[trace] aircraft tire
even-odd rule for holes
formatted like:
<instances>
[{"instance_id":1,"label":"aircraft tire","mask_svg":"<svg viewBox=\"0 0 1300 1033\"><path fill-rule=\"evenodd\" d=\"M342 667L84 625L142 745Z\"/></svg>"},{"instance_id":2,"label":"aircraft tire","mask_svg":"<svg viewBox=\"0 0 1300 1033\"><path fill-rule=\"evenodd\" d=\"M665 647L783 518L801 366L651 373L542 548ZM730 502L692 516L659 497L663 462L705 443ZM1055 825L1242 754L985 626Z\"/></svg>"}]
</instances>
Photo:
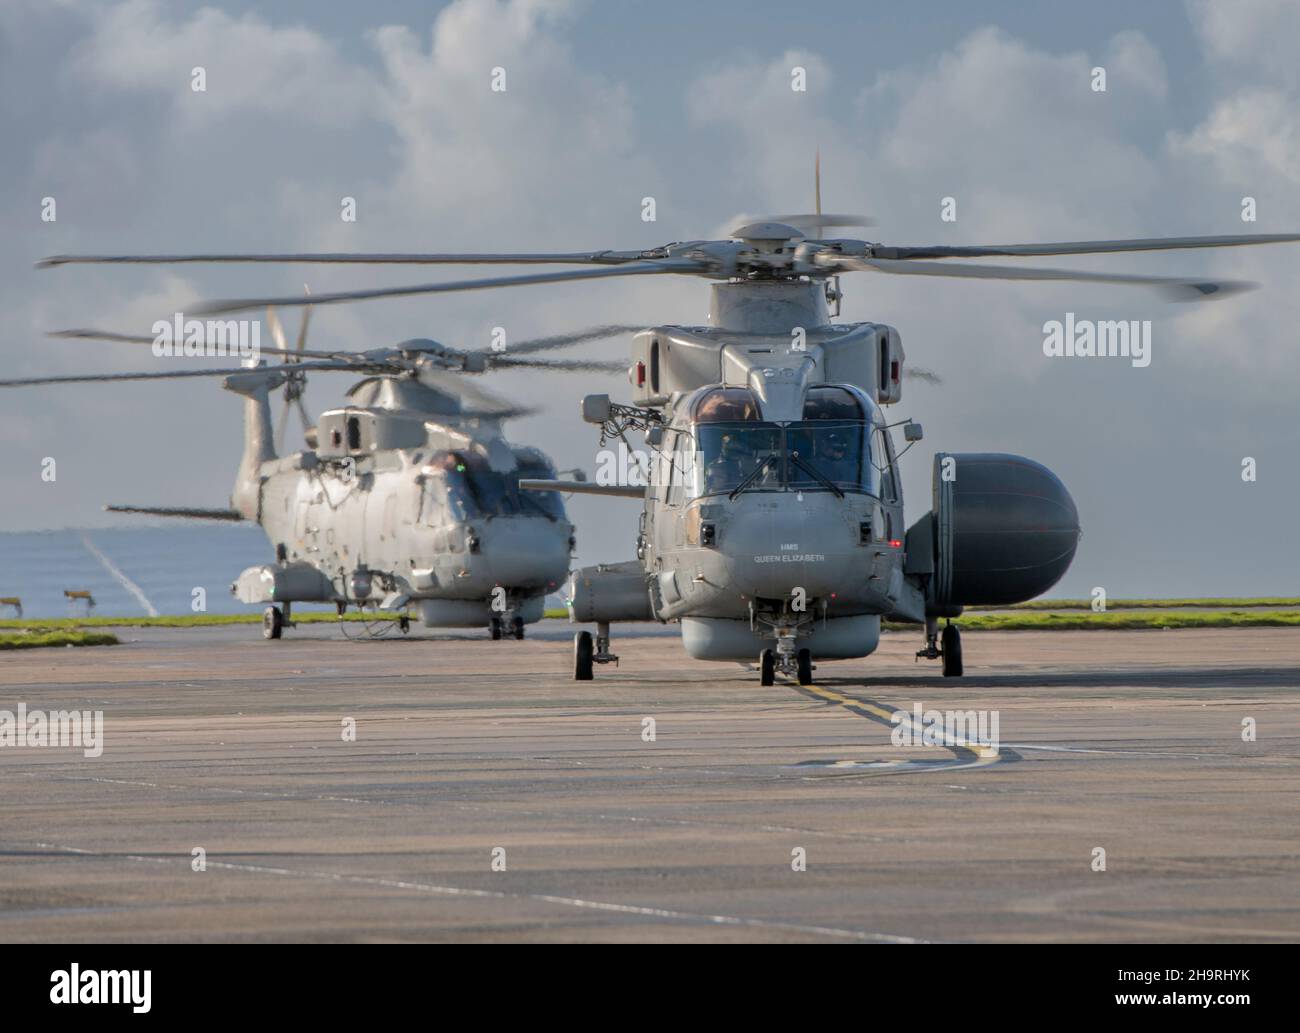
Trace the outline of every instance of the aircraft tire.
<instances>
[{"instance_id":1,"label":"aircraft tire","mask_svg":"<svg viewBox=\"0 0 1300 1033\"><path fill-rule=\"evenodd\" d=\"M264 610L262 623L264 640L278 640L282 637L283 625L283 616L281 610L274 606L269 606Z\"/></svg>"},{"instance_id":2,"label":"aircraft tire","mask_svg":"<svg viewBox=\"0 0 1300 1033\"><path fill-rule=\"evenodd\" d=\"M593 681L593 659L594 651L592 634L587 631L581 631L575 635L574 644L574 677L576 681Z\"/></svg>"},{"instance_id":3,"label":"aircraft tire","mask_svg":"<svg viewBox=\"0 0 1300 1033\"><path fill-rule=\"evenodd\" d=\"M942 673L944 677L961 677L964 671L960 635L959 629L955 625L947 624L943 629L941 637Z\"/></svg>"}]
</instances>

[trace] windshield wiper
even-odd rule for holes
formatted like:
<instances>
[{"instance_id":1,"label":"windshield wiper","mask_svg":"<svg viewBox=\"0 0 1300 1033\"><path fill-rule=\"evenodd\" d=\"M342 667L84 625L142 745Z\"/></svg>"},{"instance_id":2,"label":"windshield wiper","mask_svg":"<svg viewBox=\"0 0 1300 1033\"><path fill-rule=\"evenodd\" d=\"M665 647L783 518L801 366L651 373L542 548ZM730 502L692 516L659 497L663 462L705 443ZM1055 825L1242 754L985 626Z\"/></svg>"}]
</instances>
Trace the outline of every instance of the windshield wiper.
<instances>
[{"instance_id":1,"label":"windshield wiper","mask_svg":"<svg viewBox=\"0 0 1300 1033\"><path fill-rule=\"evenodd\" d=\"M819 482L823 486L829 488L839 498L844 498L845 494L841 488L807 463L795 452L791 452L789 456L791 461L808 475Z\"/></svg>"},{"instance_id":2,"label":"windshield wiper","mask_svg":"<svg viewBox=\"0 0 1300 1033\"><path fill-rule=\"evenodd\" d=\"M740 481L737 485L729 494L729 500L734 500L764 473L777 457L773 454L769 454L765 459Z\"/></svg>"}]
</instances>

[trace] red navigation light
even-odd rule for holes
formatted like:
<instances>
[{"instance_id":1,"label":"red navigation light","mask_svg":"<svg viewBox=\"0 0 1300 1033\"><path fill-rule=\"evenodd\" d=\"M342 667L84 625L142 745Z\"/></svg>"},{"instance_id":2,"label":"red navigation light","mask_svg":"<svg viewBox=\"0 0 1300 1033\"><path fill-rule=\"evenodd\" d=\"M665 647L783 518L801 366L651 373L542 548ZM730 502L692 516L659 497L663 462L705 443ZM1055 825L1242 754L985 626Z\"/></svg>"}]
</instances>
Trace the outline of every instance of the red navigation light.
<instances>
[{"instance_id":1,"label":"red navigation light","mask_svg":"<svg viewBox=\"0 0 1300 1033\"><path fill-rule=\"evenodd\" d=\"M889 543L890 546L896 548L901 548L904 543L900 540L892 539Z\"/></svg>"}]
</instances>

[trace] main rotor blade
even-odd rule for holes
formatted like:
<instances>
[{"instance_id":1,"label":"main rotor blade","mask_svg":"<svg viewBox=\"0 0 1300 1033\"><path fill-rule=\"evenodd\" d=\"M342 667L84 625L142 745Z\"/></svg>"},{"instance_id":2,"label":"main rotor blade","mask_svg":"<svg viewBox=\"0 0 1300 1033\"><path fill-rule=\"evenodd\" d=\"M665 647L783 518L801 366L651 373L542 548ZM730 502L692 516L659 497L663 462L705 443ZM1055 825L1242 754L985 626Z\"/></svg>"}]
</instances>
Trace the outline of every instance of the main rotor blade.
<instances>
[{"instance_id":1,"label":"main rotor blade","mask_svg":"<svg viewBox=\"0 0 1300 1033\"><path fill-rule=\"evenodd\" d=\"M43 258L36 263L37 269L72 264L148 264L237 263L388 264L608 264L637 261L642 254L638 251L592 251L584 252L550 253L245 253L167 254L143 255L56 255Z\"/></svg>"},{"instance_id":2,"label":"main rotor blade","mask_svg":"<svg viewBox=\"0 0 1300 1033\"><path fill-rule=\"evenodd\" d=\"M498 412L523 411L520 407L513 401L470 382L463 375L436 369L421 370L420 379L438 389L453 395L470 405L478 415L494 414Z\"/></svg>"},{"instance_id":3,"label":"main rotor blade","mask_svg":"<svg viewBox=\"0 0 1300 1033\"><path fill-rule=\"evenodd\" d=\"M1088 282L1154 287L1175 300L1189 300L1211 296L1225 296L1253 288L1256 284L1240 281L1216 281L1179 277L1162 277L1137 274L1117 274L1036 267L993 266L955 263L891 260L851 257L837 259L836 265L849 269L874 270L894 274L1006 280Z\"/></svg>"},{"instance_id":4,"label":"main rotor blade","mask_svg":"<svg viewBox=\"0 0 1300 1033\"><path fill-rule=\"evenodd\" d=\"M1245 234L1233 235L1130 239L1030 244L952 246L947 245L894 247L872 244L871 254L883 259L927 259L957 257L1040 256L1152 251L1242 246L1300 241L1300 234Z\"/></svg>"},{"instance_id":5,"label":"main rotor blade","mask_svg":"<svg viewBox=\"0 0 1300 1033\"><path fill-rule=\"evenodd\" d=\"M62 383L80 383L192 378L214 376L231 376L256 372L259 367L235 367L233 368L120 373L64 375L0 380L0 387L29 386ZM335 362L300 363L295 369L306 371L336 371L363 373L372 368L389 373L396 371L388 365Z\"/></svg>"},{"instance_id":6,"label":"main rotor blade","mask_svg":"<svg viewBox=\"0 0 1300 1033\"><path fill-rule=\"evenodd\" d=\"M552 335L520 341L507 346L503 355L514 356L567 347L591 340L603 339L627 333L634 333L645 328L640 326L607 324L592 327L570 333ZM489 355L497 353L484 352Z\"/></svg>"},{"instance_id":7,"label":"main rotor blade","mask_svg":"<svg viewBox=\"0 0 1300 1033\"><path fill-rule=\"evenodd\" d=\"M238 511L227 509L208 509L184 507L149 507L126 505L110 505L103 507L107 511L112 512L142 514L195 519L230 521L241 521L245 519Z\"/></svg>"},{"instance_id":8,"label":"main rotor blade","mask_svg":"<svg viewBox=\"0 0 1300 1033\"><path fill-rule=\"evenodd\" d=\"M47 337L72 340L90 340L116 343L153 344L156 338L152 336L142 335L131 335L93 329L66 329L46 332ZM258 352L275 355L292 356L326 359L336 359L347 354L338 352L303 350L275 347L259 346ZM202 346L207 347L209 343L205 341Z\"/></svg>"},{"instance_id":9,"label":"main rotor blade","mask_svg":"<svg viewBox=\"0 0 1300 1033\"><path fill-rule=\"evenodd\" d=\"M539 414L541 410L534 407L515 407L510 409L500 410L481 410L463 409L458 413L449 415L457 417L504 420L511 419L519 419Z\"/></svg>"},{"instance_id":10,"label":"main rotor blade","mask_svg":"<svg viewBox=\"0 0 1300 1033\"><path fill-rule=\"evenodd\" d=\"M572 360L526 359L516 359L504 357L490 361L489 369L516 368L531 368L555 371L577 371L611 373L627 372L628 363L615 360L588 360L578 359Z\"/></svg>"},{"instance_id":11,"label":"main rotor blade","mask_svg":"<svg viewBox=\"0 0 1300 1033\"><path fill-rule=\"evenodd\" d=\"M501 287L551 283L620 276L702 272L704 268L700 263L687 259L650 260L605 268L572 270L559 272L527 274L518 276L456 281L401 287L381 288L314 295L306 299L295 297L233 299L210 302L192 310L195 314L210 315L224 314L275 305L279 307L344 303L372 299L487 289Z\"/></svg>"},{"instance_id":12,"label":"main rotor blade","mask_svg":"<svg viewBox=\"0 0 1300 1033\"><path fill-rule=\"evenodd\" d=\"M10 387L65 383L76 383L188 378L211 376L227 376L250 372L249 368L238 367L223 369L184 370L146 373L91 374L79 375L64 375L0 380L0 387Z\"/></svg>"}]
</instances>

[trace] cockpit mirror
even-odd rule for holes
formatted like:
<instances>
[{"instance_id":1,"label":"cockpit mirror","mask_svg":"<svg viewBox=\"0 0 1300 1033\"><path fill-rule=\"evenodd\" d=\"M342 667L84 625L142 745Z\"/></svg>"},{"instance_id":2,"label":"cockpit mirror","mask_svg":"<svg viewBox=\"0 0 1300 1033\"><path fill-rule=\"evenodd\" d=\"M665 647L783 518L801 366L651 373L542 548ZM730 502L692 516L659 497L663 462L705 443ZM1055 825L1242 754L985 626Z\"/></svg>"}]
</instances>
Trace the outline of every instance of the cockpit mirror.
<instances>
[{"instance_id":1,"label":"cockpit mirror","mask_svg":"<svg viewBox=\"0 0 1300 1033\"><path fill-rule=\"evenodd\" d=\"M905 441L916 443L923 439L923 427L918 423L909 421L903 427Z\"/></svg>"},{"instance_id":2,"label":"cockpit mirror","mask_svg":"<svg viewBox=\"0 0 1300 1033\"><path fill-rule=\"evenodd\" d=\"M611 404L609 394L592 394L583 397L581 405L582 419L586 422L594 424L602 424L609 420L611 413Z\"/></svg>"}]
</instances>

